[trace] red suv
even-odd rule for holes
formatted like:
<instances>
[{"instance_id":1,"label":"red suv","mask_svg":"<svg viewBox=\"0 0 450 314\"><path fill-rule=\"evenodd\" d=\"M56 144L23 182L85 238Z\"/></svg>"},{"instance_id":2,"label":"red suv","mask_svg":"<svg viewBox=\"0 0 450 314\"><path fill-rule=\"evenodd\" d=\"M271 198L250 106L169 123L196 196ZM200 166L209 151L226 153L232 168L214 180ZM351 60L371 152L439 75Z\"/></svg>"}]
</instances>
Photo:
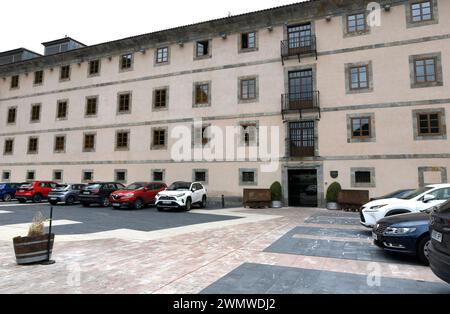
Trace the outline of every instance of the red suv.
<instances>
[{"instance_id":1,"label":"red suv","mask_svg":"<svg viewBox=\"0 0 450 314\"><path fill-rule=\"evenodd\" d=\"M141 182L131 184L124 189L116 191L111 194L109 199L112 207L117 208L127 207L128 208L141 209L149 204L153 204L155 200L157 194L167 188L166 184L153 182L149 183Z\"/></svg>"},{"instance_id":2,"label":"red suv","mask_svg":"<svg viewBox=\"0 0 450 314\"><path fill-rule=\"evenodd\" d=\"M44 199L47 199L49 193L52 189L57 187L58 185L57 183L49 181L34 181L36 182L27 183L22 185L17 189L16 194L16 198L20 203L24 203L30 200L34 203L40 202Z\"/></svg>"}]
</instances>

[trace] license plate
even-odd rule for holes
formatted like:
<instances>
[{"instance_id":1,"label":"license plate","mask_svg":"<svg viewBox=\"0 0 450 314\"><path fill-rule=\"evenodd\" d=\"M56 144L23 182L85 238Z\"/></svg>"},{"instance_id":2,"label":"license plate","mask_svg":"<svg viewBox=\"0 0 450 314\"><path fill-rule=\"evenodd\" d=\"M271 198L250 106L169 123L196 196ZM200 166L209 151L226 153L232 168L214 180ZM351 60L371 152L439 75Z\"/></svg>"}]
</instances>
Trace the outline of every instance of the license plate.
<instances>
[{"instance_id":1,"label":"license plate","mask_svg":"<svg viewBox=\"0 0 450 314\"><path fill-rule=\"evenodd\" d=\"M113 203L112 206L115 207L119 207L122 205L115 203Z\"/></svg>"},{"instance_id":2,"label":"license plate","mask_svg":"<svg viewBox=\"0 0 450 314\"><path fill-rule=\"evenodd\" d=\"M50 200L58 200L54 197L51 197Z\"/></svg>"},{"instance_id":3,"label":"license plate","mask_svg":"<svg viewBox=\"0 0 450 314\"><path fill-rule=\"evenodd\" d=\"M23 193L25 191L23 190L19 190L19 192Z\"/></svg>"},{"instance_id":4,"label":"license plate","mask_svg":"<svg viewBox=\"0 0 450 314\"><path fill-rule=\"evenodd\" d=\"M91 193L89 192L83 192L84 195L89 195Z\"/></svg>"},{"instance_id":5,"label":"license plate","mask_svg":"<svg viewBox=\"0 0 450 314\"><path fill-rule=\"evenodd\" d=\"M166 204L171 204L171 202L169 201L164 201L161 203Z\"/></svg>"},{"instance_id":6,"label":"license plate","mask_svg":"<svg viewBox=\"0 0 450 314\"><path fill-rule=\"evenodd\" d=\"M372 233L372 236L375 241L378 241L378 235L374 233Z\"/></svg>"},{"instance_id":7,"label":"license plate","mask_svg":"<svg viewBox=\"0 0 450 314\"><path fill-rule=\"evenodd\" d=\"M438 232L433 230L432 233L432 237L431 235L432 239L433 239L438 242L441 243L442 243L442 239L443 237L442 233Z\"/></svg>"}]
</instances>

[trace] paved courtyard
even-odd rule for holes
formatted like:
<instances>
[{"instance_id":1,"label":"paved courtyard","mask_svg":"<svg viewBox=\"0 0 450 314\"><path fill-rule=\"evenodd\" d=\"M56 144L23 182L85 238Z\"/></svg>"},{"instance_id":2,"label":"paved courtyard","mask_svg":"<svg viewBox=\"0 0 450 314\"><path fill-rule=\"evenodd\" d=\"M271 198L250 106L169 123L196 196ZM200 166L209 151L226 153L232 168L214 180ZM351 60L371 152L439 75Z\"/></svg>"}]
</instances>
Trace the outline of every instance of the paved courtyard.
<instances>
[{"instance_id":1,"label":"paved courtyard","mask_svg":"<svg viewBox=\"0 0 450 314\"><path fill-rule=\"evenodd\" d=\"M47 217L49 210L48 204L22 205L0 203L0 293L399 293L450 293L450 286L436 278L428 267L421 266L415 259L386 253L371 244L370 232L359 225L357 214L304 208L267 209L253 210L240 208L219 210L194 210L190 212L158 212L153 207L140 211L117 211L101 207L61 206L55 207L54 220L56 239L53 257L57 264L49 266L16 266L12 243L12 237L26 234L29 223L36 212L41 210Z\"/></svg>"}]
</instances>

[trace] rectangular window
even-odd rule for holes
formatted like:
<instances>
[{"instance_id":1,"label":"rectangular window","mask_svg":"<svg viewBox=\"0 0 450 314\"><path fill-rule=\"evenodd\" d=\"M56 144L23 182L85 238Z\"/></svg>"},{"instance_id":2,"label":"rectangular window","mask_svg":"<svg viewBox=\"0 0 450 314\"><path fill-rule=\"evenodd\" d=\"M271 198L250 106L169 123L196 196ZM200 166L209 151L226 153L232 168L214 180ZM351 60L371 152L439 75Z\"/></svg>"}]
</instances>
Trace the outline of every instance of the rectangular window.
<instances>
[{"instance_id":1,"label":"rectangular window","mask_svg":"<svg viewBox=\"0 0 450 314\"><path fill-rule=\"evenodd\" d=\"M127 70L132 68L133 60L133 55L131 54L124 54L126 55L122 55L120 59L120 69L123 70Z\"/></svg>"},{"instance_id":2,"label":"rectangular window","mask_svg":"<svg viewBox=\"0 0 450 314\"><path fill-rule=\"evenodd\" d=\"M129 132L127 131L121 131L116 133L116 149L121 150L128 149L129 147Z\"/></svg>"},{"instance_id":3,"label":"rectangular window","mask_svg":"<svg viewBox=\"0 0 450 314\"><path fill-rule=\"evenodd\" d=\"M418 22L433 20L432 5L431 1L423 1L411 4L411 14L412 22Z\"/></svg>"},{"instance_id":4,"label":"rectangular window","mask_svg":"<svg viewBox=\"0 0 450 314\"><path fill-rule=\"evenodd\" d=\"M164 129L155 129L157 130L153 130L153 139L152 146L155 148L165 147L166 145L166 130Z\"/></svg>"},{"instance_id":5,"label":"rectangular window","mask_svg":"<svg viewBox=\"0 0 450 314\"><path fill-rule=\"evenodd\" d=\"M11 89L15 89L19 87L19 75L15 75L11 77Z\"/></svg>"},{"instance_id":6,"label":"rectangular window","mask_svg":"<svg viewBox=\"0 0 450 314\"><path fill-rule=\"evenodd\" d=\"M89 117L90 116L96 116L97 114L97 108L98 98L96 97L88 97L86 101L86 110L85 115Z\"/></svg>"},{"instance_id":7,"label":"rectangular window","mask_svg":"<svg viewBox=\"0 0 450 314\"><path fill-rule=\"evenodd\" d=\"M209 104L209 84L197 84L195 88L195 103L198 105L202 105Z\"/></svg>"},{"instance_id":8,"label":"rectangular window","mask_svg":"<svg viewBox=\"0 0 450 314\"><path fill-rule=\"evenodd\" d=\"M38 152L38 138L36 137L30 137L28 141L28 151L27 149L28 154L37 154Z\"/></svg>"},{"instance_id":9,"label":"rectangular window","mask_svg":"<svg viewBox=\"0 0 450 314\"><path fill-rule=\"evenodd\" d=\"M441 129L441 125L440 121L441 121L440 113L436 112L434 113L421 113L417 115L418 122L419 134L421 136L428 136L439 135L442 133Z\"/></svg>"},{"instance_id":10,"label":"rectangular window","mask_svg":"<svg viewBox=\"0 0 450 314\"><path fill-rule=\"evenodd\" d=\"M351 119L352 131L352 137L355 138L366 138L371 136L371 131L370 133L371 127L371 118L369 117L359 117L357 118L353 118Z\"/></svg>"},{"instance_id":11,"label":"rectangular window","mask_svg":"<svg viewBox=\"0 0 450 314\"><path fill-rule=\"evenodd\" d=\"M39 104L34 104L36 105L32 105L31 112L31 122L39 122L40 120L41 105Z\"/></svg>"},{"instance_id":12,"label":"rectangular window","mask_svg":"<svg viewBox=\"0 0 450 314\"><path fill-rule=\"evenodd\" d=\"M65 100L61 101L58 101L57 106L57 119L66 119L67 117L68 106L68 102Z\"/></svg>"},{"instance_id":13,"label":"rectangular window","mask_svg":"<svg viewBox=\"0 0 450 314\"><path fill-rule=\"evenodd\" d=\"M39 71L34 72L34 85L41 85L43 82L43 78L44 72L41 70Z\"/></svg>"},{"instance_id":14,"label":"rectangular window","mask_svg":"<svg viewBox=\"0 0 450 314\"><path fill-rule=\"evenodd\" d=\"M154 108L157 109L162 109L167 107L167 89L156 89L154 93Z\"/></svg>"},{"instance_id":15,"label":"rectangular window","mask_svg":"<svg viewBox=\"0 0 450 314\"><path fill-rule=\"evenodd\" d=\"M437 61L436 63L436 58L430 58L426 59L418 59L414 61L415 71L415 82L419 84L424 83L435 82L437 81L437 77L436 75L437 71L436 67Z\"/></svg>"},{"instance_id":16,"label":"rectangular window","mask_svg":"<svg viewBox=\"0 0 450 314\"><path fill-rule=\"evenodd\" d=\"M62 66L60 69L60 80L69 80L70 78L70 66L68 65L66 66Z\"/></svg>"},{"instance_id":17,"label":"rectangular window","mask_svg":"<svg viewBox=\"0 0 450 314\"><path fill-rule=\"evenodd\" d=\"M370 184L371 182L371 172L369 171L356 171L355 174L355 183L358 184Z\"/></svg>"},{"instance_id":18,"label":"rectangular window","mask_svg":"<svg viewBox=\"0 0 450 314\"><path fill-rule=\"evenodd\" d=\"M242 81L241 79L240 90L240 96L241 100L246 100L255 99L256 97L256 79L243 79Z\"/></svg>"},{"instance_id":19,"label":"rectangular window","mask_svg":"<svg viewBox=\"0 0 450 314\"><path fill-rule=\"evenodd\" d=\"M31 171L27 171L26 176L26 180L29 181L34 181L35 179L35 171L33 170L29 170Z\"/></svg>"},{"instance_id":20,"label":"rectangular window","mask_svg":"<svg viewBox=\"0 0 450 314\"><path fill-rule=\"evenodd\" d=\"M9 181L11 177L11 172L9 171L3 171L2 174L2 181Z\"/></svg>"},{"instance_id":21,"label":"rectangular window","mask_svg":"<svg viewBox=\"0 0 450 314\"><path fill-rule=\"evenodd\" d=\"M350 87L352 90L356 90L365 89L369 88L369 72L368 74L369 69L368 65L363 65L361 66L351 67L349 68L350 74Z\"/></svg>"},{"instance_id":22,"label":"rectangular window","mask_svg":"<svg viewBox=\"0 0 450 314\"><path fill-rule=\"evenodd\" d=\"M202 41L198 41L196 44L196 57L201 57L210 55L209 54L209 40L206 40Z\"/></svg>"},{"instance_id":23,"label":"rectangular window","mask_svg":"<svg viewBox=\"0 0 450 314\"><path fill-rule=\"evenodd\" d=\"M57 153L61 153L65 151L65 136L55 136L54 145L54 152Z\"/></svg>"},{"instance_id":24,"label":"rectangular window","mask_svg":"<svg viewBox=\"0 0 450 314\"><path fill-rule=\"evenodd\" d=\"M256 48L256 33L254 32L248 32L250 33L245 33L241 34L241 49L243 50L248 49L252 49Z\"/></svg>"},{"instance_id":25,"label":"rectangular window","mask_svg":"<svg viewBox=\"0 0 450 314\"><path fill-rule=\"evenodd\" d=\"M207 180L207 178L206 171L202 170L196 170L194 173L194 181L197 182L206 182Z\"/></svg>"},{"instance_id":26,"label":"rectangular window","mask_svg":"<svg viewBox=\"0 0 450 314\"><path fill-rule=\"evenodd\" d=\"M53 181L57 182L61 182L63 178L63 171L61 170L54 170L53 173Z\"/></svg>"},{"instance_id":27,"label":"rectangular window","mask_svg":"<svg viewBox=\"0 0 450 314\"><path fill-rule=\"evenodd\" d=\"M4 143L4 155L11 155L13 154L14 140L12 139L6 139Z\"/></svg>"},{"instance_id":28,"label":"rectangular window","mask_svg":"<svg viewBox=\"0 0 450 314\"><path fill-rule=\"evenodd\" d=\"M315 121L300 121L298 122L289 122L289 157L308 157L315 156Z\"/></svg>"},{"instance_id":29,"label":"rectangular window","mask_svg":"<svg viewBox=\"0 0 450 314\"><path fill-rule=\"evenodd\" d=\"M169 60L169 49L168 47L164 47L162 48L158 48L156 52L156 63L167 63Z\"/></svg>"},{"instance_id":30,"label":"rectangular window","mask_svg":"<svg viewBox=\"0 0 450 314\"><path fill-rule=\"evenodd\" d=\"M116 170L115 173L115 181L121 183L126 182L126 170Z\"/></svg>"},{"instance_id":31,"label":"rectangular window","mask_svg":"<svg viewBox=\"0 0 450 314\"><path fill-rule=\"evenodd\" d=\"M347 16L347 32L350 33L357 33L366 31L367 29L366 17L364 13L360 13L362 14L356 14Z\"/></svg>"},{"instance_id":32,"label":"rectangular window","mask_svg":"<svg viewBox=\"0 0 450 314\"><path fill-rule=\"evenodd\" d=\"M253 146L257 144L257 124L255 123L244 123L246 124L241 124L241 143L246 146Z\"/></svg>"},{"instance_id":33,"label":"rectangular window","mask_svg":"<svg viewBox=\"0 0 450 314\"><path fill-rule=\"evenodd\" d=\"M82 174L82 181L85 182L89 182L93 181L94 173L92 170L84 170Z\"/></svg>"},{"instance_id":34,"label":"rectangular window","mask_svg":"<svg viewBox=\"0 0 450 314\"><path fill-rule=\"evenodd\" d=\"M131 93L124 93L118 95L118 113L129 113L131 110Z\"/></svg>"},{"instance_id":35,"label":"rectangular window","mask_svg":"<svg viewBox=\"0 0 450 314\"><path fill-rule=\"evenodd\" d=\"M16 118L17 108L15 107L10 107L12 108L8 108L7 123L8 124L12 124L16 123Z\"/></svg>"},{"instance_id":36,"label":"rectangular window","mask_svg":"<svg viewBox=\"0 0 450 314\"><path fill-rule=\"evenodd\" d=\"M254 183L255 181L255 172L253 171L243 171L242 174L242 182L245 183Z\"/></svg>"},{"instance_id":37,"label":"rectangular window","mask_svg":"<svg viewBox=\"0 0 450 314\"><path fill-rule=\"evenodd\" d=\"M84 134L84 138L83 149L84 152L91 152L95 150L95 139L96 135L94 134Z\"/></svg>"},{"instance_id":38,"label":"rectangular window","mask_svg":"<svg viewBox=\"0 0 450 314\"><path fill-rule=\"evenodd\" d=\"M88 72L90 76L98 75L100 71L100 60L93 60L89 62L89 68Z\"/></svg>"},{"instance_id":39,"label":"rectangular window","mask_svg":"<svg viewBox=\"0 0 450 314\"><path fill-rule=\"evenodd\" d=\"M152 172L152 180L156 182L162 182L164 179L164 172L159 170L156 170Z\"/></svg>"}]
</instances>

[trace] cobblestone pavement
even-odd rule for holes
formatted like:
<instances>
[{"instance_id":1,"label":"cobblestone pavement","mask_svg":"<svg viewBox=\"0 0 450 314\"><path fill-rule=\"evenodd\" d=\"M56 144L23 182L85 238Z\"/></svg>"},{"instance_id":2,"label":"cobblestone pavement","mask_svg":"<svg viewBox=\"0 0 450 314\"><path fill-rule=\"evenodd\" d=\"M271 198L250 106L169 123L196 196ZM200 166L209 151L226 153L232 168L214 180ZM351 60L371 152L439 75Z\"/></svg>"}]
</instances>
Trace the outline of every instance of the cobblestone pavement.
<instances>
[{"instance_id":1,"label":"cobblestone pavement","mask_svg":"<svg viewBox=\"0 0 450 314\"><path fill-rule=\"evenodd\" d=\"M71 228L76 224L84 224L86 217L76 217L80 207L71 207L71 216L60 215L54 222L59 225L53 257L57 264L49 266L16 266L11 237L25 234L27 226L17 211L35 212L39 206L17 207L0 205L0 293L200 293L218 286L224 289L223 293L234 292L220 281L234 275L235 284L245 285L237 275L248 265L257 265L253 273L260 269L273 272L272 278L284 278L283 269L294 270L298 279L303 274L323 292L342 293L345 286L340 287L336 278L346 284L354 278L358 278L359 291L365 292L360 281L373 272L373 260L344 259L320 254L302 255L303 251L271 250L267 248L288 237L288 241L294 240L325 241L363 243L372 248L366 231L363 227L348 223L348 218L352 219L351 215L343 214L343 220L336 214L324 210L299 208L252 210L242 208L222 210L194 210L190 213L169 213L174 221L164 229L145 227L145 223L135 230L127 222L124 227L119 222L116 230L111 222L119 216L118 222L137 212L110 212L100 230L79 228L83 233L64 232L64 227ZM381 277L394 280L395 284L405 279L409 285L398 290L418 293L433 291L447 292L447 288L429 269L414 262L398 262L386 259L377 263L376 268ZM274 291L281 284L278 279L274 283L266 282L263 291L250 287L242 293ZM183 226L178 219L192 219L180 215L205 215L213 217L202 217L197 224L193 223ZM159 219L166 222L167 216L152 215L152 209L148 213L154 225ZM308 275L308 269L321 273L319 285L314 276ZM285 287L284 292L310 291ZM323 287L330 273L330 288ZM329 222L334 218L343 221L334 223Z\"/></svg>"}]
</instances>

